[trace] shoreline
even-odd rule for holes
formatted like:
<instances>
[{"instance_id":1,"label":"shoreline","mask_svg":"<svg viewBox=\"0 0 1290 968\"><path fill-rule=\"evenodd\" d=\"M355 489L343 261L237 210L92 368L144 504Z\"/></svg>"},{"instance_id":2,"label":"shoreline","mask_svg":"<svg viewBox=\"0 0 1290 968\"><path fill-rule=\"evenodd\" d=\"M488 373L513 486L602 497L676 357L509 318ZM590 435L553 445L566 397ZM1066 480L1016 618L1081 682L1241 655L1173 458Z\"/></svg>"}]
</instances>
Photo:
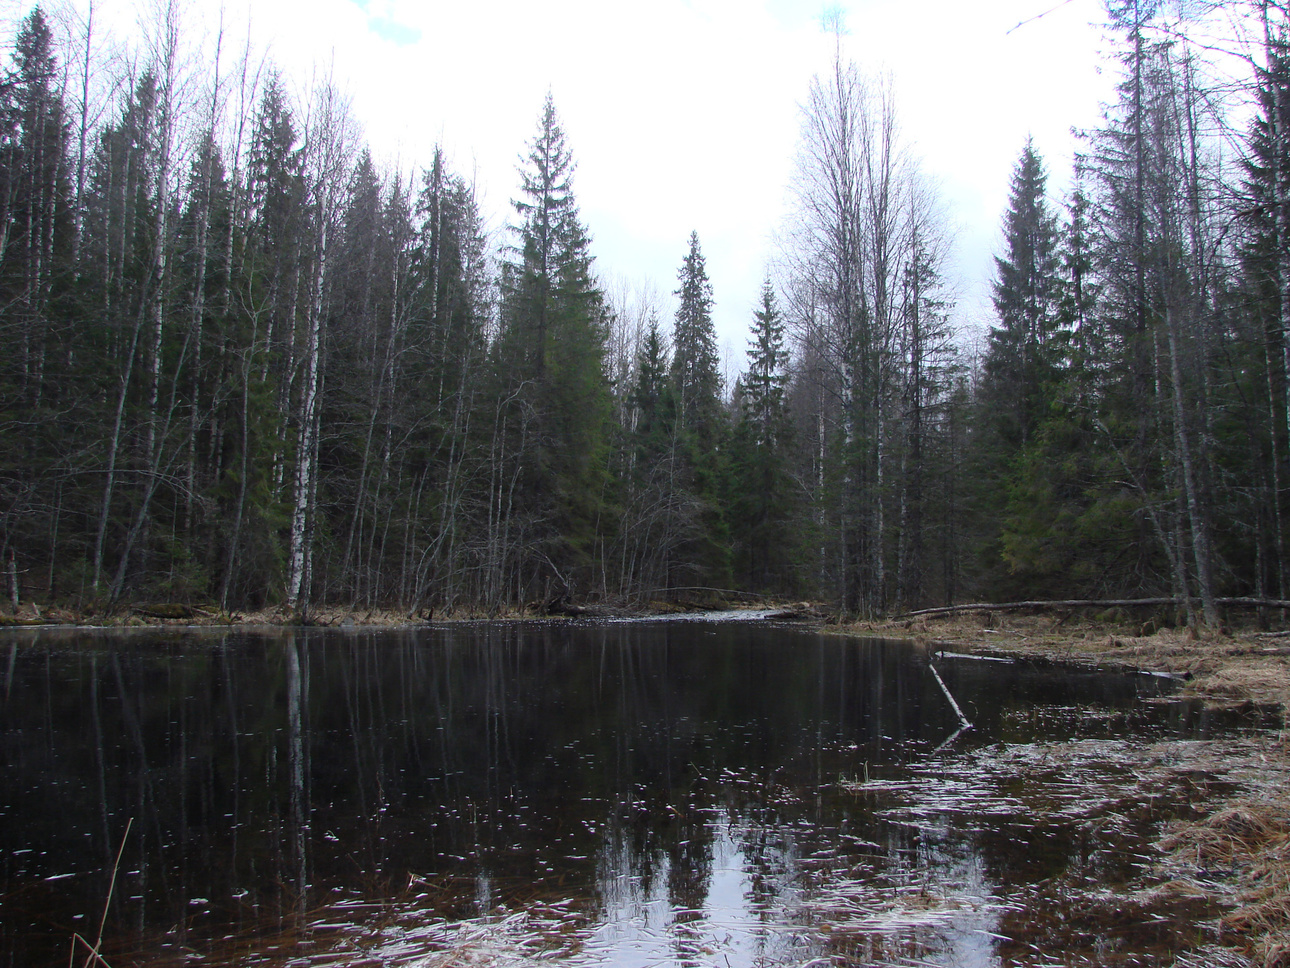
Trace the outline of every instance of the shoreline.
<instances>
[{"instance_id":1,"label":"shoreline","mask_svg":"<svg viewBox=\"0 0 1290 968\"><path fill-rule=\"evenodd\" d=\"M1284 729L1290 712L1290 639L1283 633L1248 629L1196 634L1185 628L1162 628L1145 635L1131 624L1040 615L1001 615L997 613L981 613L962 616L836 625L837 632L913 641L932 649L943 648L982 656L1049 661L1079 668L1102 669L1159 674L1182 680L1182 694L1228 708L1245 704L1276 707L1282 713Z\"/></svg>"},{"instance_id":2,"label":"shoreline","mask_svg":"<svg viewBox=\"0 0 1290 968\"><path fill-rule=\"evenodd\" d=\"M110 613L24 605L17 615L0 614L0 629L246 628L283 627L402 629L485 621L522 621L583 619L646 620L755 613L761 620L794 622L827 633L908 641L926 649L954 651L976 656L1051 662L1072 667L1158 674L1182 681L1182 694L1228 708L1245 703L1278 707L1290 728L1290 631L1231 630L1197 633L1185 628L1162 628L1148 631L1133 623L1059 615L982 612L945 616L850 622L836 622L818 602L764 602L733 607L719 602L678 603L652 602L640 607L559 605L558 609L536 605L498 610L463 607L442 612L427 609L413 615L401 609L324 607L310 610L304 617L280 606L256 611L221 612L218 607L163 603L119 607Z\"/></svg>"},{"instance_id":3,"label":"shoreline","mask_svg":"<svg viewBox=\"0 0 1290 968\"><path fill-rule=\"evenodd\" d=\"M1122 753L1142 793L1204 775L1226 793L1201 796L1192 805L1193 819L1162 823L1154 840L1155 859L1129 886L1151 916L1180 917L1179 899L1205 897L1218 917L1195 926L1206 940L1191 954L1209 957L1210 965L1290 966L1290 636L1248 628L1198 635L1187 629L1145 629L1130 623L1066 615L984 612L872 622L836 623L816 604L761 603L761 608L728 609L728 614L755 613L749 620L792 620L804 630L902 641L929 654L951 652L979 657L1051 663L1076 668L1163 675L1180 681L1178 694L1221 708L1280 713L1280 728L1259 728L1239 735L1156 744ZM301 623L285 609L227 614L203 607L150 605L121 608L109 616L48 609L19 621L0 615L0 628L62 630L229 629L284 628ZM409 616L405 611L331 608L312 611L307 626L361 630L408 629L483 621L653 620L713 614L712 603L689 608L650 603L655 607L571 609L562 616L537 607L494 613L465 609L444 615ZM1070 884L1071 896L1097 917L1106 892ZM1055 745L1049 753L1055 762L1077 765L1088 752L1075 743Z\"/></svg>"},{"instance_id":4,"label":"shoreline","mask_svg":"<svg viewBox=\"0 0 1290 968\"><path fill-rule=\"evenodd\" d=\"M1126 623L1071 620L1067 617L978 613L931 619L858 623L835 627L838 632L911 641L932 652L942 649L976 656L1059 663L1071 667L1166 675L1180 680L1179 696L1201 699L1208 707L1278 711L1282 725L1218 742L1204 739L1146 755L1130 764L1142 787L1179 782L1179 761L1233 792L1195 802L1196 819L1164 823L1155 842L1156 860L1135 895L1160 903L1159 915L1167 916L1176 898L1204 898L1220 912L1216 920L1197 925L1207 939L1194 954L1207 960L1200 962L1178 960L1178 964L1248 965L1257 968L1284 968L1290 964L1290 640L1285 633L1246 629L1198 635L1187 629L1159 629L1146 634ZM1054 757L1079 755L1054 749Z\"/></svg>"},{"instance_id":5,"label":"shoreline","mask_svg":"<svg viewBox=\"0 0 1290 968\"><path fill-rule=\"evenodd\" d=\"M213 605L157 604L123 606L109 612L23 607L16 616L0 613L0 629L113 628L231 628L284 627L402 629L485 621L586 620L646 620L755 613L759 619L792 622L827 633L907 641L932 651L947 650L978 656L1051 662L1078 668L1150 673L1182 680L1182 693L1226 708L1247 703L1278 707L1290 729L1290 631L1230 630L1197 633L1185 628L1162 628L1149 631L1133 623L1059 615L982 612L944 616L844 622L831 618L825 606L808 602L765 602L736 606L718 602L670 603L658 601L635 607L607 605L546 607L539 605L493 610L465 607L438 612L431 609L411 614L402 609L325 607L312 609L303 617L283 607L225 613Z\"/></svg>"}]
</instances>

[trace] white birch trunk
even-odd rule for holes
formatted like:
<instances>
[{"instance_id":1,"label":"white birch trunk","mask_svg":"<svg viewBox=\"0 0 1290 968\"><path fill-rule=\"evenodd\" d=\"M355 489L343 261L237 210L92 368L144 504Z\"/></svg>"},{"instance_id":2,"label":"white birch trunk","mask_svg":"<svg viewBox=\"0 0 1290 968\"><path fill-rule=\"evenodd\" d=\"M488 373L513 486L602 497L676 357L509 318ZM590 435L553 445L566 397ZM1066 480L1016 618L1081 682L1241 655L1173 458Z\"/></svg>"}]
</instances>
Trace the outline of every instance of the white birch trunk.
<instances>
[{"instance_id":1,"label":"white birch trunk","mask_svg":"<svg viewBox=\"0 0 1290 968\"><path fill-rule=\"evenodd\" d=\"M307 328L297 443L297 455L290 534L287 604L292 611L298 611L307 605L305 582L307 569L309 518L317 461L317 426L316 415L319 401L321 324L328 249L328 230L326 218L322 217L312 297Z\"/></svg>"}]
</instances>

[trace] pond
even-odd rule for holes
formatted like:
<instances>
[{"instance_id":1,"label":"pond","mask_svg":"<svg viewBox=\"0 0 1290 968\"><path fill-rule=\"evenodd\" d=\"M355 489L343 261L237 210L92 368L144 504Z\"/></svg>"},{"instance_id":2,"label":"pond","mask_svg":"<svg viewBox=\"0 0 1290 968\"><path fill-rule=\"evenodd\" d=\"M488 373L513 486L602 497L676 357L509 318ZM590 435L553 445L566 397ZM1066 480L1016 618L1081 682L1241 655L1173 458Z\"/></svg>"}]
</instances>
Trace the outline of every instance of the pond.
<instances>
[{"instance_id":1,"label":"pond","mask_svg":"<svg viewBox=\"0 0 1290 968\"><path fill-rule=\"evenodd\" d=\"M405 630L17 632L4 639L0 734L4 767L0 813L0 966L67 963L77 935L112 965L280 965L828 965L1167 964L1198 937L1194 922L1214 912L1184 904L1116 919L1117 906L1077 924L1070 913L1072 884L1111 896L1153 864L1147 840L1166 818L1188 815L1199 784L1215 791L1192 753L1246 728L1173 698L1169 680L940 655L907 644L824 635L762 622L484 623ZM1145 756L1178 765L1176 782L1152 786L1133 765Z\"/></svg>"}]
</instances>

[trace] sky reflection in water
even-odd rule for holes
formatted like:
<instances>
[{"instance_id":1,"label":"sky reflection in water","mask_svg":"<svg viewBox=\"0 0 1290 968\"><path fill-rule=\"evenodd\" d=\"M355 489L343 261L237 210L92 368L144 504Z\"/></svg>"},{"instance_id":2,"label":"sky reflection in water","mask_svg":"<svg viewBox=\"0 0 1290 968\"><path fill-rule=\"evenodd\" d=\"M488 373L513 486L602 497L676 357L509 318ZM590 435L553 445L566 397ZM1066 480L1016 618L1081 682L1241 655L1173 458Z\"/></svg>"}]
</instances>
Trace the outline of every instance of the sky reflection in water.
<instances>
[{"instance_id":1,"label":"sky reflection in water","mask_svg":"<svg viewBox=\"0 0 1290 968\"><path fill-rule=\"evenodd\" d=\"M108 921L106 952L111 965L179 963L197 953L209 964L427 963L454 946L504 964L556 953L574 964L800 965L822 957L857 963L997 965L1018 887L1081 863L1102 877L1122 876L1124 844L1089 846L1058 825L1028 827L998 791L955 786L966 755L1048 741L1138 736L1142 742L1208 733L1212 723L1190 704L1141 702L1170 688L1152 677L1078 675L1024 664L938 659L937 668L975 727L938 752L960 724L918 649L757 624L671 623L483 625L402 632L46 633L11 639L0 715L6 779L0 801L3 893L0 897L0 965L64 961L74 931L93 938L126 821L133 821ZM925 808L942 787L951 803Z\"/></svg>"}]
</instances>

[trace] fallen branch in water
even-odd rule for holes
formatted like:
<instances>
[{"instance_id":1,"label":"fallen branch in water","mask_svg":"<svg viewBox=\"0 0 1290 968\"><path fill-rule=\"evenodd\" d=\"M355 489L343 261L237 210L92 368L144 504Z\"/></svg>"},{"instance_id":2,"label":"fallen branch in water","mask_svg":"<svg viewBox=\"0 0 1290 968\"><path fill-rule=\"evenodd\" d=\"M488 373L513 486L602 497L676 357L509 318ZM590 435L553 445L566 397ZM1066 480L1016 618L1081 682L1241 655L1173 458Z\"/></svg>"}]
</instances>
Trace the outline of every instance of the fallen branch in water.
<instances>
[{"instance_id":1,"label":"fallen branch in water","mask_svg":"<svg viewBox=\"0 0 1290 968\"><path fill-rule=\"evenodd\" d=\"M934 664L929 663L928 666L937 682L960 721L963 729L970 729L972 725L965 715L953 696L948 689L940 675Z\"/></svg>"}]
</instances>

